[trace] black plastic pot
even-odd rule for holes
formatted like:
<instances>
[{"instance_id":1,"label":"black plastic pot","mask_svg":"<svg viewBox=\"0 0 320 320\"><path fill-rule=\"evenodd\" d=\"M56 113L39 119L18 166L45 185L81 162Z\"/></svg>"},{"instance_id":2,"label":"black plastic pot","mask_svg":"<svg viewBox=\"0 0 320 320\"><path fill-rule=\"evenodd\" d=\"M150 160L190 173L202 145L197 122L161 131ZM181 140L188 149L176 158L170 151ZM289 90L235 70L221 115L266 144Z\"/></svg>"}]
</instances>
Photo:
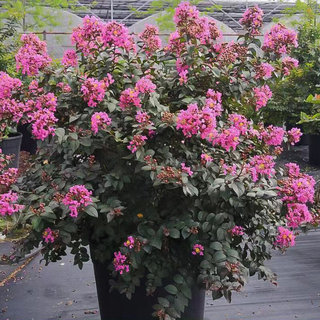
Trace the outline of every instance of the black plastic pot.
<instances>
[{"instance_id":1,"label":"black plastic pot","mask_svg":"<svg viewBox=\"0 0 320 320\"><path fill-rule=\"evenodd\" d=\"M35 154L37 150L37 142L36 140L32 138L32 135L30 131L30 124L28 123L20 125L18 125L17 130L17 131L23 134L22 142L21 147L21 151L25 151L30 153L31 154Z\"/></svg>"},{"instance_id":2,"label":"black plastic pot","mask_svg":"<svg viewBox=\"0 0 320 320\"><path fill-rule=\"evenodd\" d=\"M315 165L320 165L320 135L310 135L309 154L309 163Z\"/></svg>"},{"instance_id":3,"label":"black plastic pot","mask_svg":"<svg viewBox=\"0 0 320 320\"><path fill-rule=\"evenodd\" d=\"M304 145L309 145L310 143L310 135L308 134L302 134L300 141L296 144L296 145L300 146L299 145L303 146Z\"/></svg>"},{"instance_id":4,"label":"black plastic pot","mask_svg":"<svg viewBox=\"0 0 320 320\"><path fill-rule=\"evenodd\" d=\"M153 319L151 315L155 310L151 307L158 302L157 301L156 297L146 296L145 290L144 286L137 287L134 295L131 300L128 300L125 295L119 293L118 291L114 290L110 292L108 273L106 265L98 262L93 262L100 310L101 320L149 320ZM184 320L203 320L204 315L205 291L199 289L195 286L192 290L192 298L181 319Z\"/></svg>"},{"instance_id":5,"label":"black plastic pot","mask_svg":"<svg viewBox=\"0 0 320 320\"><path fill-rule=\"evenodd\" d=\"M2 153L8 155L14 155L14 157L11 162L9 166L9 167L14 168L18 168L19 166L20 149L22 140L22 134L20 133L16 133L14 134L10 134L9 137L0 141L0 149L2 149Z\"/></svg>"}]
</instances>

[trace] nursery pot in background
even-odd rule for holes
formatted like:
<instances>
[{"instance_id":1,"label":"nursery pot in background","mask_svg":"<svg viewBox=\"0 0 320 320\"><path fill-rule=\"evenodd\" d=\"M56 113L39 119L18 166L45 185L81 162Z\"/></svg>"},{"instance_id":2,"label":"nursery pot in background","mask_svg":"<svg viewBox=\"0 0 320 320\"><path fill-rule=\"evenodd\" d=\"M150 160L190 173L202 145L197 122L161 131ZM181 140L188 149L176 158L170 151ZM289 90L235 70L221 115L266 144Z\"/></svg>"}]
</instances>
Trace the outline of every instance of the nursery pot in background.
<instances>
[{"instance_id":1,"label":"nursery pot in background","mask_svg":"<svg viewBox=\"0 0 320 320\"><path fill-rule=\"evenodd\" d=\"M23 134L21 146L21 151L25 151L30 153L31 154L35 154L37 150L37 142L36 140L32 138L32 135L30 131L30 124L29 123L23 124L18 125L17 130L19 132Z\"/></svg>"},{"instance_id":2,"label":"nursery pot in background","mask_svg":"<svg viewBox=\"0 0 320 320\"><path fill-rule=\"evenodd\" d=\"M320 135L310 135L309 154L309 163L315 165L320 165Z\"/></svg>"},{"instance_id":3,"label":"nursery pot in background","mask_svg":"<svg viewBox=\"0 0 320 320\"><path fill-rule=\"evenodd\" d=\"M136 291L131 300L127 299L125 295L120 293L116 290L110 291L109 279L108 278L107 264L102 263L95 261L93 261L94 270L101 317L101 320L149 320L153 319L151 315L154 312L153 305L158 303L157 298L152 296L146 296L145 288L143 285L136 287ZM192 298L189 302L189 304L181 318L183 320L203 320L204 315L205 295L205 290L201 290L196 285L192 290Z\"/></svg>"},{"instance_id":4,"label":"nursery pot in background","mask_svg":"<svg viewBox=\"0 0 320 320\"><path fill-rule=\"evenodd\" d=\"M4 139L0 141L0 149L2 149L2 153L6 155L14 155L14 157L11 162L10 161L9 167L13 168L17 168L19 167L19 163L20 151L22 139L22 134L18 132L16 133L10 134L9 137Z\"/></svg>"}]
</instances>

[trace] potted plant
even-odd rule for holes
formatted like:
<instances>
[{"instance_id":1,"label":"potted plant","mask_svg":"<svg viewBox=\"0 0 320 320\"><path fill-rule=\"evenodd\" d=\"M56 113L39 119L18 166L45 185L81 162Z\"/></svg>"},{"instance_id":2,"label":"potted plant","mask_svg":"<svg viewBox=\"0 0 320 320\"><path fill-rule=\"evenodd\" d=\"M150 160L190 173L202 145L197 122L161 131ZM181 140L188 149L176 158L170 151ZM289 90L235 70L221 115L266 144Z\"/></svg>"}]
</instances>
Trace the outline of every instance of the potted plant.
<instances>
[{"instance_id":1,"label":"potted plant","mask_svg":"<svg viewBox=\"0 0 320 320\"><path fill-rule=\"evenodd\" d=\"M284 249L293 245L298 226L311 222L312 214L307 207L313 202L313 178L300 172L298 166L291 163L284 169L275 169L275 161L283 143L295 144L302 133L296 128L286 133L281 127L265 126L261 122L264 108L272 94L266 82L277 70L276 61L296 43L296 33L278 24L265 38L262 57L257 54L257 46L262 45L256 38L262 23L262 11L257 7L248 9L241 21L249 30L240 43L216 44L215 39L221 34L212 20L200 16L196 8L183 2L175 12L176 33L171 34L168 45L163 50L156 28L148 25L136 44L124 26L116 22L105 23L93 17L85 17L81 26L74 30L72 37L78 51L66 51L61 68L49 68L39 73L33 83L35 90L30 100L38 100L37 95L51 96L56 102L54 111L40 122L49 134L54 134L55 143L48 149L46 143L40 145L37 159L19 185L24 206L24 220L32 224L32 232L22 244L21 255L40 245L46 263L57 261L71 249L75 264L82 268L84 262L93 259L102 320L150 319L151 315L159 319L203 319L204 290L211 291L213 299L224 297L230 301L232 291L240 291L249 276L258 273L261 278L275 281L275 276L263 263L271 257L271 248ZM27 90L21 90L22 99ZM50 108L46 99L45 110Z\"/></svg>"},{"instance_id":2,"label":"potted plant","mask_svg":"<svg viewBox=\"0 0 320 320\"><path fill-rule=\"evenodd\" d=\"M311 111L312 115L310 116L303 112L302 111L300 117L301 119L299 123L304 126L306 132L310 134L309 153L309 160L310 164L316 165L320 165L320 150L319 152L320 144L320 111L319 113L320 96L316 94L315 96L309 95L305 101L310 104L312 104Z\"/></svg>"},{"instance_id":3,"label":"potted plant","mask_svg":"<svg viewBox=\"0 0 320 320\"><path fill-rule=\"evenodd\" d=\"M44 118L49 116L43 111L55 108L55 98L50 95L41 95L41 89L37 88L35 82L28 77L25 82L28 83L28 87L23 88L21 80L10 76L1 70L0 75L0 146L4 154L11 155L15 155L11 165L18 168L19 160L19 155L22 137L22 134L16 131L18 123L32 123L32 131L34 136L39 139L45 139L48 135L44 128L40 128L39 124L44 121ZM36 76L40 70L45 70L50 64L52 60L47 53L46 43L40 40L33 35L23 35L21 38L22 45L16 55L16 64L17 70L21 70L22 74L30 76ZM32 99L35 95L38 99ZM48 109L44 108L49 105Z\"/></svg>"}]
</instances>

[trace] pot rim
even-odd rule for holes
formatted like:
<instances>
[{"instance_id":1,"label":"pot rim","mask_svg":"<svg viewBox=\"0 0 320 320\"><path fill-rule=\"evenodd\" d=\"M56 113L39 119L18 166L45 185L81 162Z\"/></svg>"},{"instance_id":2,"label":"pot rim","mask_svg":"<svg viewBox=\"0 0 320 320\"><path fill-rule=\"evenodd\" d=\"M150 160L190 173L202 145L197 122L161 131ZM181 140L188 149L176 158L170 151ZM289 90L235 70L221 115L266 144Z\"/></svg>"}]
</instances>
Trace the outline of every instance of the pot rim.
<instances>
[{"instance_id":1,"label":"pot rim","mask_svg":"<svg viewBox=\"0 0 320 320\"><path fill-rule=\"evenodd\" d=\"M0 140L0 143L6 141L18 140L18 139L22 138L23 134L19 132L15 132L17 133L10 133L8 137L6 138L2 138L4 139Z\"/></svg>"}]
</instances>

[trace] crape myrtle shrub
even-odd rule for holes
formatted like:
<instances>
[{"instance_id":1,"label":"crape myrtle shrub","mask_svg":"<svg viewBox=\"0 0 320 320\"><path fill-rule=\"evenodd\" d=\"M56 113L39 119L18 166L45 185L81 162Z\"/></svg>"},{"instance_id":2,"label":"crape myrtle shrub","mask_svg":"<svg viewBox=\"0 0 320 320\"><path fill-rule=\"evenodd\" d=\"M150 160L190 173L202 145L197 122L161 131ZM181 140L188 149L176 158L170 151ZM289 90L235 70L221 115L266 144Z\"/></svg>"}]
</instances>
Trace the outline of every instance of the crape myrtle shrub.
<instances>
[{"instance_id":1,"label":"crape myrtle shrub","mask_svg":"<svg viewBox=\"0 0 320 320\"><path fill-rule=\"evenodd\" d=\"M283 143L295 144L302 133L296 128L286 133L281 127L263 126L261 114L272 94L267 82L288 72L294 67L284 55L297 45L295 33L279 24L266 35L262 48L264 55L258 56L256 52L261 43L255 38L261 27L263 12L257 7L248 9L240 21L249 31L238 43L222 43L217 41L222 35L212 20L200 16L195 7L183 2L177 9L174 17L177 28L163 49L156 27L148 26L140 35L137 44L124 26L115 22L104 23L93 17L85 17L82 25L74 30L72 37L77 51L68 50L63 57L61 68L53 68L45 52L39 51L39 58L27 53L42 47L33 35L23 37L26 54L21 53L17 58L18 66L29 77L24 89L20 91L20 100L37 111L32 129L34 136L44 142L39 149L37 160L19 185L20 198L26 209L18 208L26 221L31 221L33 230L23 244L22 254L41 244L43 257L47 262L60 260L69 246L78 267L90 259L86 246L91 245L93 259L110 264L107 273L113 286L130 297L143 278L147 294L159 297L153 316L161 319L178 319L191 297L191 286L196 283L211 292L214 299L224 296L230 301L232 291L240 291L249 275L258 273L260 277L275 281L274 274L264 266L264 260L271 258L271 248L283 249L293 245L299 226L314 222L314 216L308 207L313 201L314 178L300 172L298 166L291 163L283 169L275 169L275 161ZM158 296L158 289L164 284L167 295ZM3 211L4 218L12 213Z\"/></svg>"}]
</instances>

